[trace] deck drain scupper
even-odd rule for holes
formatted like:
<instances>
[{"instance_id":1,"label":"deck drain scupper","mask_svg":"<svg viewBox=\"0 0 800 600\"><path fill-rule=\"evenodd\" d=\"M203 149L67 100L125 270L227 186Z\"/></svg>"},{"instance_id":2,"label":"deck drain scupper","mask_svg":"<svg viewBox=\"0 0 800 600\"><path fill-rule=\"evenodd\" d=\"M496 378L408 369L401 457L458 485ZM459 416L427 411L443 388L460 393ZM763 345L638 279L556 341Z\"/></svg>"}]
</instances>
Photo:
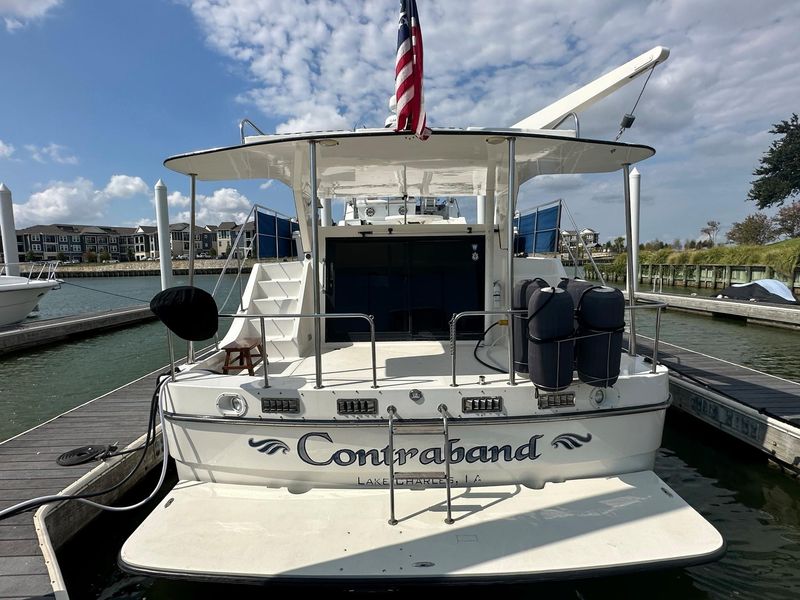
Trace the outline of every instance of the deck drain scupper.
<instances>
[{"instance_id":1,"label":"deck drain scupper","mask_svg":"<svg viewBox=\"0 0 800 600\"><path fill-rule=\"evenodd\" d=\"M419 561L421 562L416 562L412 565L413 567L422 568L427 568L435 566L435 563L427 561Z\"/></svg>"}]
</instances>

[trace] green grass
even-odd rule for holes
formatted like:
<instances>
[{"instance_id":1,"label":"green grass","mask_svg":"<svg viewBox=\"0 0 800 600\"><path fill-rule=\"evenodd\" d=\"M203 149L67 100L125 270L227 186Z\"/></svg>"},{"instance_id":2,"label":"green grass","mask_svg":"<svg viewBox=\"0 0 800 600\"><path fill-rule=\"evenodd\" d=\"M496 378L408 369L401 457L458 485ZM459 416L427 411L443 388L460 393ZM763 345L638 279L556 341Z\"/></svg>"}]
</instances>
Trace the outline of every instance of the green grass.
<instances>
[{"instance_id":1,"label":"green grass","mask_svg":"<svg viewBox=\"0 0 800 600\"><path fill-rule=\"evenodd\" d=\"M678 251L669 248L656 251L641 251L640 256L640 264L708 265L755 266L769 266L777 273L789 278L800 262L800 237L762 246L719 246L709 249ZM612 266L613 271L619 270L620 274L624 274L626 258L624 254L617 257Z\"/></svg>"}]
</instances>

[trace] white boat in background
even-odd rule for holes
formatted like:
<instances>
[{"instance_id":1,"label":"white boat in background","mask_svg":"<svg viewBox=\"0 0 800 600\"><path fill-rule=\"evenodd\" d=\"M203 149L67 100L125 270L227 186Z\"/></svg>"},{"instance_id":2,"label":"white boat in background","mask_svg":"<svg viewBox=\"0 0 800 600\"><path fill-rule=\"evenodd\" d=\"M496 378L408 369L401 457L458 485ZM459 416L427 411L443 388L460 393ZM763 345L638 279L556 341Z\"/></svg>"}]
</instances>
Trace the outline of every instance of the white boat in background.
<instances>
[{"instance_id":1,"label":"white boat in background","mask_svg":"<svg viewBox=\"0 0 800 600\"><path fill-rule=\"evenodd\" d=\"M152 576L244 582L262 581L378 585L508 581L571 578L701 563L718 558L725 549L721 535L652 471L669 402L668 369L651 360L636 353L635 313L642 309L660 310L663 305L623 305L619 291L568 279L558 257L515 255L514 217L519 186L539 175L620 173L629 239L628 167L655 154L648 146L580 138L576 130L553 130L566 114L592 103L578 92L534 129L535 115L513 128L434 129L426 141L384 129L250 136L239 145L169 157L166 167L202 181L274 178L293 189L301 245L300 260L255 264L228 333L208 355L193 356L161 390L165 448L176 463L179 481L125 543L118 559L125 571ZM192 330L216 322L217 311L198 305L199 290L176 288L158 296L154 307L167 325L187 339L197 339ZM666 49L658 48L617 74L623 83L666 57ZM448 198L476 202L477 222L467 223ZM254 367L230 360L242 351L270 359ZM349 203L341 222L334 226L330 205L335 197ZM625 310L631 324L627 349L621 344ZM593 95L600 98L617 83L606 80Z\"/></svg>"},{"instance_id":2,"label":"white boat in background","mask_svg":"<svg viewBox=\"0 0 800 600\"><path fill-rule=\"evenodd\" d=\"M17 266L27 266L29 270L27 275L19 276L7 275L7 265L3 264L0 268L0 326L5 326L23 321L34 309L45 295L50 291L59 287L62 282L56 278L56 269L59 262L45 262L41 263L22 263Z\"/></svg>"}]
</instances>

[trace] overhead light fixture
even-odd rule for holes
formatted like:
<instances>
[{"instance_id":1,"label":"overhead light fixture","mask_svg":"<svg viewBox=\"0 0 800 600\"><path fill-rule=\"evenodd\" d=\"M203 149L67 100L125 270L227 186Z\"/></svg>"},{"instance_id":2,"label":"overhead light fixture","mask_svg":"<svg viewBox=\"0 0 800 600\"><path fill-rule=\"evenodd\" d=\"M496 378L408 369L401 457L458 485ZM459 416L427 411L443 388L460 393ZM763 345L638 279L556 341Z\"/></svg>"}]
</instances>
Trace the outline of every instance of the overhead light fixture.
<instances>
[{"instance_id":1,"label":"overhead light fixture","mask_svg":"<svg viewBox=\"0 0 800 600\"><path fill-rule=\"evenodd\" d=\"M502 143L507 140L506 139L505 137L499 136L493 136L486 138L486 142L489 144L493 145L497 145Z\"/></svg>"},{"instance_id":2,"label":"overhead light fixture","mask_svg":"<svg viewBox=\"0 0 800 600\"><path fill-rule=\"evenodd\" d=\"M334 139L326 138L325 139L321 139L318 143L323 146L327 147L331 147L338 146L339 142Z\"/></svg>"}]
</instances>

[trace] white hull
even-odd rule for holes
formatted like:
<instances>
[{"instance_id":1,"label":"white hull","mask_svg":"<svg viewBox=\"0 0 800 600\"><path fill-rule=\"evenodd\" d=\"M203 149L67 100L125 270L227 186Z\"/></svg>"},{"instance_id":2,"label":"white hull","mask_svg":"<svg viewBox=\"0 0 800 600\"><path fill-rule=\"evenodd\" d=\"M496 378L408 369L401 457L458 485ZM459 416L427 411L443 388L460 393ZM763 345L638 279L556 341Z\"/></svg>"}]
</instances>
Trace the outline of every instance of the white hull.
<instances>
[{"instance_id":1,"label":"white hull","mask_svg":"<svg viewBox=\"0 0 800 600\"><path fill-rule=\"evenodd\" d=\"M342 584L453 583L552 579L584 577L659 567L690 565L719 558L725 546L719 533L650 470L618 476L550 484L537 491L520 485L461 489L453 494L453 525L445 525L443 489L397 492L398 525L388 525L388 492L384 490L314 490L304 494L262 487L181 481L125 543L120 553L120 563L126 571L150 575L210 580L338 583Z\"/></svg>"},{"instance_id":2,"label":"white hull","mask_svg":"<svg viewBox=\"0 0 800 600\"><path fill-rule=\"evenodd\" d=\"M389 486L387 421L349 425L330 421L314 424L216 421L169 418L166 425L170 448L181 479L252 485L286 486L293 491L303 491L316 487L356 488L385 487ZM451 449L451 481L453 486L497 485L517 483L535 488L541 488L545 483L651 469L660 442L666 405L628 413L610 411L604 415L574 417L485 418L451 423L450 427ZM444 460L442 436L420 435L395 436L394 467L399 472L442 472ZM444 486L444 480L401 481L399 486Z\"/></svg>"},{"instance_id":3,"label":"white hull","mask_svg":"<svg viewBox=\"0 0 800 600\"><path fill-rule=\"evenodd\" d=\"M45 294L61 283L54 280L33 281L23 277L3 276L0 279L0 326L16 323L25 319Z\"/></svg>"}]
</instances>

